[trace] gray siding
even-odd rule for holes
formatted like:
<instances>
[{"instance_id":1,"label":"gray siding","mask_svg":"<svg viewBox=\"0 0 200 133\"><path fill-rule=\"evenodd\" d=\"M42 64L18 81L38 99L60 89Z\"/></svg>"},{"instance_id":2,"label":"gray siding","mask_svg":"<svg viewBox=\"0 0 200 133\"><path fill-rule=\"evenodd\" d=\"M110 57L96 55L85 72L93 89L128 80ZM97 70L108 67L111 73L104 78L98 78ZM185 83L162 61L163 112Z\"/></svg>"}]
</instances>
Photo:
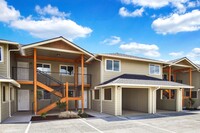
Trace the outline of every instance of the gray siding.
<instances>
[{"instance_id":1,"label":"gray siding","mask_svg":"<svg viewBox=\"0 0 200 133\"><path fill-rule=\"evenodd\" d=\"M175 111L176 109L176 100L174 99L160 99L161 95L161 91L159 90L157 90L157 102L156 100L157 109L164 110Z\"/></svg>"},{"instance_id":2,"label":"gray siding","mask_svg":"<svg viewBox=\"0 0 200 133\"><path fill-rule=\"evenodd\" d=\"M0 75L2 75L6 77L7 77L7 66L8 68L7 63L7 54L8 50L7 52L8 46L9 45L1 44L0 45L3 49L3 62L0 62Z\"/></svg>"},{"instance_id":3,"label":"gray siding","mask_svg":"<svg viewBox=\"0 0 200 133\"><path fill-rule=\"evenodd\" d=\"M122 108L125 110L131 110L144 112L148 112L148 89L144 89L140 88L139 89L131 88L122 88Z\"/></svg>"}]
</instances>

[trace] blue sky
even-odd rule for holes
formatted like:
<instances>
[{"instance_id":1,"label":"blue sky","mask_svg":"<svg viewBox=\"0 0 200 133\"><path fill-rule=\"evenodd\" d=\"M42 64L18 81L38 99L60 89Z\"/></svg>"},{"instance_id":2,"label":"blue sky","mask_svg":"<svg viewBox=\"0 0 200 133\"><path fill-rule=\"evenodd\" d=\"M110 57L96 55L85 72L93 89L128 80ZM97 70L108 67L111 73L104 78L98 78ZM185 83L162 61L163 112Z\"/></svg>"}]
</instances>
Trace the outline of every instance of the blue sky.
<instances>
[{"instance_id":1,"label":"blue sky","mask_svg":"<svg viewBox=\"0 0 200 133\"><path fill-rule=\"evenodd\" d=\"M71 41L93 53L111 53L116 52L129 54L149 58L165 60L169 60L186 56L197 63L200 63L200 0L120 0L78 0L74 1L66 0L30 0L26 2L23 0L0 0L0 38L18 42L22 44L26 44L35 42L59 36L63 36Z\"/></svg>"}]
</instances>

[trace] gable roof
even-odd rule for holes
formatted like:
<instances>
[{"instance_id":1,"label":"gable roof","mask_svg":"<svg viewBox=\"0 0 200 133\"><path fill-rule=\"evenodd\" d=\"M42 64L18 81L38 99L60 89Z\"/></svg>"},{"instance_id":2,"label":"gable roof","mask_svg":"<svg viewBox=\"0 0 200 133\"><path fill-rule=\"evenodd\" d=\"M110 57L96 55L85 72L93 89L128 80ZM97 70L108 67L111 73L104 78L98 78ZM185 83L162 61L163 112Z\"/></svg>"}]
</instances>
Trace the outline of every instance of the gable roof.
<instances>
[{"instance_id":1,"label":"gable roof","mask_svg":"<svg viewBox=\"0 0 200 133\"><path fill-rule=\"evenodd\" d=\"M151 59L147 58L139 57L131 55L119 53L108 53L104 54L97 54L96 57L99 56L101 56L110 57L123 59L134 60L148 62L156 63L163 64L170 64L167 62L163 62L165 61Z\"/></svg>"},{"instance_id":2,"label":"gable roof","mask_svg":"<svg viewBox=\"0 0 200 133\"><path fill-rule=\"evenodd\" d=\"M42 45L49 43L55 42L58 41L63 41L73 47L79 50L88 55L93 57L94 55L86 50L77 45L72 42L61 36L59 37L54 38L46 40L45 40L38 42L33 43L25 45L22 46L22 49L26 49L31 48Z\"/></svg>"},{"instance_id":3,"label":"gable roof","mask_svg":"<svg viewBox=\"0 0 200 133\"><path fill-rule=\"evenodd\" d=\"M144 75L128 74L124 74L119 76L104 82L98 86L97 85L97 89L98 87L115 86L128 86L132 87L136 86L143 87L153 87L170 88L193 88L195 87L191 86L175 82L163 80L161 79L148 76Z\"/></svg>"},{"instance_id":4,"label":"gable roof","mask_svg":"<svg viewBox=\"0 0 200 133\"><path fill-rule=\"evenodd\" d=\"M177 64L182 61L185 60L188 62L194 67L198 70L200 69L199 65L198 65L194 63L186 57L181 57L183 58L180 58L173 60L167 62L171 63L173 66L173 64Z\"/></svg>"}]
</instances>

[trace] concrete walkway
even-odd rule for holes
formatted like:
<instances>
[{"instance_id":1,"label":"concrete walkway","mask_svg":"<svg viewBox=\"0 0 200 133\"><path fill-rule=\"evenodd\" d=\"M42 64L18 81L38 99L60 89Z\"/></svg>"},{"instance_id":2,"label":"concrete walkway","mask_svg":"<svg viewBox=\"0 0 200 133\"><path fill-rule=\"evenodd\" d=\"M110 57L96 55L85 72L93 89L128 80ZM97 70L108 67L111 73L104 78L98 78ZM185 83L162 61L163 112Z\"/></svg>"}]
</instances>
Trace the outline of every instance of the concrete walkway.
<instances>
[{"instance_id":1,"label":"concrete walkway","mask_svg":"<svg viewBox=\"0 0 200 133\"><path fill-rule=\"evenodd\" d=\"M30 112L17 112L10 117L4 121L2 122L6 124L7 123L26 123L30 122L32 115L32 113Z\"/></svg>"}]
</instances>

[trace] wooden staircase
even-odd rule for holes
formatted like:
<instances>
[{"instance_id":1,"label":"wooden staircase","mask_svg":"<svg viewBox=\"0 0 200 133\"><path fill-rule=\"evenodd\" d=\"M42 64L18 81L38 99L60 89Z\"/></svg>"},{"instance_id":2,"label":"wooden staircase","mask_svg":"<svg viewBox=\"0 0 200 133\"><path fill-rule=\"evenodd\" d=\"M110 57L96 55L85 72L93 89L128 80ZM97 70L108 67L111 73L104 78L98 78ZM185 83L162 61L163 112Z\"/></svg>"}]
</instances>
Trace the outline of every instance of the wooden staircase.
<instances>
[{"instance_id":1,"label":"wooden staircase","mask_svg":"<svg viewBox=\"0 0 200 133\"><path fill-rule=\"evenodd\" d=\"M37 82L37 86L38 86L47 91L57 96L62 98L63 96L61 93L55 90L50 87L49 87L46 85L38 81Z\"/></svg>"},{"instance_id":2,"label":"wooden staircase","mask_svg":"<svg viewBox=\"0 0 200 133\"><path fill-rule=\"evenodd\" d=\"M45 107L37 112L37 115L41 115L43 113L47 112L51 110L57 106L57 102L59 102L57 101ZM66 98L65 97L60 100L59 101L62 102L66 102Z\"/></svg>"}]
</instances>

